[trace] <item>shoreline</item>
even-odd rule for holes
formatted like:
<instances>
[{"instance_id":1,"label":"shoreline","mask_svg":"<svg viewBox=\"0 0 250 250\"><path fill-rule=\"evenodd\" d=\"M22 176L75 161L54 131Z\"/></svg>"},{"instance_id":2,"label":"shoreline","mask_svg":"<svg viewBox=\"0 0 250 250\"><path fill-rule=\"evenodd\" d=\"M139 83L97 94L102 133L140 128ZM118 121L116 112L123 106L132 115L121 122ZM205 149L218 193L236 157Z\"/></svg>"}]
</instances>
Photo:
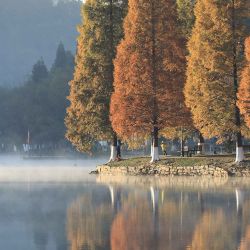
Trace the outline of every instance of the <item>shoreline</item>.
<instances>
[{"instance_id":1,"label":"shoreline","mask_svg":"<svg viewBox=\"0 0 250 250\"><path fill-rule=\"evenodd\" d=\"M208 156L208 157L203 156L201 157L166 157L157 162L153 163L149 163L150 159L149 157L144 157L132 158L110 163L105 164L97 166L96 170L91 172L92 174L103 175L117 175L140 176L197 176L220 177L226 178L227 177L250 177L250 158L248 158L244 161L236 165L234 158L229 156L217 157Z\"/></svg>"}]
</instances>

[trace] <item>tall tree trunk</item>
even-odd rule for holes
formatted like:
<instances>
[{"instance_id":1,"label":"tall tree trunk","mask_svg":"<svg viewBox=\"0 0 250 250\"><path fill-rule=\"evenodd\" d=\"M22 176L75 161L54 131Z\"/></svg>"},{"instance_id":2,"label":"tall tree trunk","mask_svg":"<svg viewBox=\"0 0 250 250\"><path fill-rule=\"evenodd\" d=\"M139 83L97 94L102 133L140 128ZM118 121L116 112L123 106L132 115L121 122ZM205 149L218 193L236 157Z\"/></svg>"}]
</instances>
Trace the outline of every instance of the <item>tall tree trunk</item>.
<instances>
[{"instance_id":1,"label":"tall tree trunk","mask_svg":"<svg viewBox=\"0 0 250 250\"><path fill-rule=\"evenodd\" d=\"M153 97L153 140L151 154L151 163L159 160L159 151L158 134L159 130L157 125L158 121L158 116L157 97L157 88L156 69L156 37L155 32L156 34L155 27L155 21L156 23L155 16L155 5L154 1L151 1L151 28L152 50L152 77Z\"/></svg>"},{"instance_id":2,"label":"tall tree trunk","mask_svg":"<svg viewBox=\"0 0 250 250\"><path fill-rule=\"evenodd\" d=\"M151 163L156 162L154 161L159 161L159 145L158 130L159 130L157 126L155 126L153 130L153 135L152 140L153 142L151 148L152 146L151 151Z\"/></svg>"},{"instance_id":3,"label":"tall tree trunk","mask_svg":"<svg viewBox=\"0 0 250 250\"><path fill-rule=\"evenodd\" d=\"M198 153L201 154L205 154L205 140L202 134L199 132L199 138L198 149Z\"/></svg>"},{"instance_id":4,"label":"tall tree trunk","mask_svg":"<svg viewBox=\"0 0 250 250\"><path fill-rule=\"evenodd\" d=\"M122 146L121 140L118 140L117 138L117 160L120 160L121 158L121 144Z\"/></svg>"},{"instance_id":5,"label":"tall tree trunk","mask_svg":"<svg viewBox=\"0 0 250 250\"><path fill-rule=\"evenodd\" d=\"M112 61L111 60L111 65L113 65L113 60L115 55L114 46L114 26L113 28L114 23L113 10L113 0L110 0L110 14L109 12L110 20L110 54ZM113 69L112 70L112 80L113 78ZM111 67L113 68L115 67Z\"/></svg>"},{"instance_id":6,"label":"tall tree trunk","mask_svg":"<svg viewBox=\"0 0 250 250\"><path fill-rule=\"evenodd\" d=\"M242 143L241 124L241 120L240 113L239 109L237 105L238 82L238 74L237 55L237 44L236 29L235 10L235 0L232 0L232 24L233 44L233 78L234 84L235 104L235 122L238 130L236 133L236 162L238 163L244 160L244 152Z\"/></svg>"},{"instance_id":7,"label":"tall tree trunk","mask_svg":"<svg viewBox=\"0 0 250 250\"><path fill-rule=\"evenodd\" d=\"M181 126L181 156L184 157L184 146L183 133L183 129Z\"/></svg>"},{"instance_id":8,"label":"tall tree trunk","mask_svg":"<svg viewBox=\"0 0 250 250\"><path fill-rule=\"evenodd\" d=\"M151 135L151 149L150 156L153 157L153 153L155 152L153 152L154 146L154 130L152 130Z\"/></svg>"},{"instance_id":9,"label":"tall tree trunk","mask_svg":"<svg viewBox=\"0 0 250 250\"><path fill-rule=\"evenodd\" d=\"M110 73L110 82L113 86L114 79L113 74L114 70L113 61L115 53L114 50L114 29L113 24L114 26L113 9L113 0L111 0L109 1L110 7L109 5L110 9L109 15L110 23L109 31L110 33ZM116 160L117 156L117 136L115 132L113 132L113 139L111 145L111 153L109 162L114 161Z\"/></svg>"},{"instance_id":10,"label":"tall tree trunk","mask_svg":"<svg viewBox=\"0 0 250 250\"><path fill-rule=\"evenodd\" d=\"M113 135L113 139L111 145L111 153L110 157L109 162L114 161L116 160L117 154L117 136L115 132Z\"/></svg>"}]
</instances>

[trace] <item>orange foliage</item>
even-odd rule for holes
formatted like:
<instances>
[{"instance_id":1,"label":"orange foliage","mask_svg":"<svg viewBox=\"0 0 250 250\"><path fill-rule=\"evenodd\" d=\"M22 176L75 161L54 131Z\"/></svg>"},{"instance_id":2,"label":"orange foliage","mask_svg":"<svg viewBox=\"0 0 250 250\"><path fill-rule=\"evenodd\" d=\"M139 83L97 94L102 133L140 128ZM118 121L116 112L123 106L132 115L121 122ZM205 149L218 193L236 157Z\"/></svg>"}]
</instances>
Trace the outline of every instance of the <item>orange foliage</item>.
<instances>
[{"instance_id":1,"label":"orange foliage","mask_svg":"<svg viewBox=\"0 0 250 250\"><path fill-rule=\"evenodd\" d=\"M124 139L134 136L138 136L147 135L151 133L154 126L160 129L167 127L176 127L185 120L187 110L184 106L183 86L185 81L185 45L183 40L177 27L176 1L172 0L129 0L129 11L124 23L125 37L118 47L117 56L114 62L115 67L114 78L114 86L115 90L111 99L111 117L112 125L116 133Z\"/></svg>"},{"instance_id":2,"label":"orange foliage","mask_svg":"<svg viewBox=\"0 0 250 250\"><path fill-rule=\"evenodd\" d=\"M111 250L136 250L140 249L149 250L154 249L153 232L152 216L150 208L145 202L141 202L136 208L125 208L122 212L118 213L112 225L111 232Z\"/></svg>"},{"instance_id":3,"label":"orange foliage","mask_svg":"<svg viewBox=\"0 0 250 250\"><path fill-rule=\"evenodd\" d=\"M242 66L241 53L239 53L238 42L246 37L246 23L243 16L248 9L247 4L248 0L227 1L203 0L198 0L195 6L195 16L196 20L188 45L189 54L188 58L187 77L185 88L186 105L191 109L195 126L202 134L206 138L211 138L216 137L221 141L230 136L239 132L240 124L239 126L238 116L235 103L236 95L236 83L238 72ZM237 47L237 57L234 56L234 47ZM234 22L236 29L231 29ZM234 39L234 32L237 39ZM238 133L238 141L240 137Z\"/></svg>"},{"instance_id":4,"label":"orange foliage","mask_svg":"<svg viewBox=\"0 0 250 250\"><path fill-rule=\"evenodd\" d=\"M230 221L226 217L224 211L221 209L214 211L206 211L203 215L200 221L197 225L194 233L192 242L188 250L197 250L220 249L226 249L230 250L237 249L237 244L234 237L236 232L236 223L235 218L230 218Z\"/></svg>"},{"instance_id":5,"label":"orange foliage","mask_svg":"<svg viewBox=\"0 0 250 250\"><path fill-rule=\"evenodd\" d=\"M250 249L250 226L248 226L246 230L246 232L244 236L241 240L241 244L240 245L239 250L246 250Z\"/></svg>"},{"instance_id":6,"label":"orange foliage","mask_svg":"<svg viewBox=\"0 0 250 250\"><path fill-rule=\"evenodd\" d=\"M247 62L247 63L244 69L243 68L242 77L238 93L238 106L242 115L244 116L247 125L250 129L250 37L246 39L245 44L245 51Z\"/></svg>"}]
</instances>

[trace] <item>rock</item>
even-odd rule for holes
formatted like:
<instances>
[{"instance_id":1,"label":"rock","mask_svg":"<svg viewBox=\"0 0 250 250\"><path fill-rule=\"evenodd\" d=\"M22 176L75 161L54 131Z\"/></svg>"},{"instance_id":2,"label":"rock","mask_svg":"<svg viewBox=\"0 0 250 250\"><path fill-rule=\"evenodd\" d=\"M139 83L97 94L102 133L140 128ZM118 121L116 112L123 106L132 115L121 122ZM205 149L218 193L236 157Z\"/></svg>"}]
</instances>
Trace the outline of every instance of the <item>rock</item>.
<instances>
[{"instance_id":1,"label":"rock","mask_svg":"<svg viewBox=\"0 0 250 250\"><path fill-rule=\"evenodd\" d=\"M158 163L152 164L148 164L136 166L126 166L112 167L112 165L105 165L97 167L98 168L89 174L112 175L141 175L164 176L209 176L220 177L235 176L239 177L244 176L250 177L250 166L249 162L245 162L240 165L235 165L233 161L228 162L223 165L219 162L213 162L211 159L211 163L202 165L198 164L194 166L178 166L175 160L170 159L169 161L163 161Z\"/></svg>"},{"instance_id":2,"label":"rock","mask_svg":"<svg viewBox=\"0 0 250 250\"><path fill-rule=\"evenodd\" d=\"M99 174L98 170L94 170L89 173L90 174L96 175Z\"/></svg>"}]
</instances>

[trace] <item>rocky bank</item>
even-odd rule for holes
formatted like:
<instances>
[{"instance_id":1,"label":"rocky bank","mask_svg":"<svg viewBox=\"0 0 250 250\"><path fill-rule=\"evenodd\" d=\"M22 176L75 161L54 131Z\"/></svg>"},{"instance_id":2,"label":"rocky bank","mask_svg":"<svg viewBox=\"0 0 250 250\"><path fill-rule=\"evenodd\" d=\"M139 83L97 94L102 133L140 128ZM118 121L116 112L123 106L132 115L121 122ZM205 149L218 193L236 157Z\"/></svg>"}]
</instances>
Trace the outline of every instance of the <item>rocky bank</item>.
<instances>
[{"instance_id":1,"label":"rocky bank","mask_svg":"<svg viewBox=\"0 0 250 250\"><path fill-rule=\"evenodd\" d=\"M121 161L117 163L113 163L102 165L97 167L96 171L91 172L100 175L116 175L145 176L199 176L222 177L226 177L230 176L239 177L250 177L250 161L247 160L239 164L235 164L234 160L231 158L202 158L190 159L189 158L185 159L175 158L164 160L158 162L153 164L148 163L146 160L137 160L140 158L136 158L136 160L130 159Z\"/></svg>"}]
</instances>

